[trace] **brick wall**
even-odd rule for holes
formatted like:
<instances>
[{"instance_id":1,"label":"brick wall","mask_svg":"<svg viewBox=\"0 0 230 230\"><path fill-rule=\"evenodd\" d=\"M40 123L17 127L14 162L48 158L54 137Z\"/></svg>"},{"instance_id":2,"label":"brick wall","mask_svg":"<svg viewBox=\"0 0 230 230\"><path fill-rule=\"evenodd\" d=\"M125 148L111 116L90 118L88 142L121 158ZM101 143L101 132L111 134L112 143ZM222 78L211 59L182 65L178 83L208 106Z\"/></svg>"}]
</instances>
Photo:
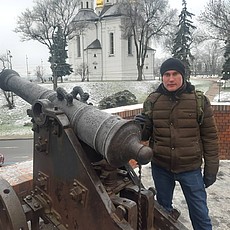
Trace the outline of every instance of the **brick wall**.
<instances>
[{"instance_id":1,"label":"brick wall","mask_svg":"<svg viewBox=\"0 0 230 230\"><path fill-rule=\"evenodd\" d=\"M218 132L220 147L220 159L226 159L230 160L230 104L212 103L212 104L214 110L214 114L216 121ZM123 118L127 119L131 119L136 115L140 113L141 113L142 108L142 104L138 104L138 105L125 106L116 108L108 109L104 111L121 116Z\"/></svg>"},{"instance_id":2,"label":"brick wall","mask_svg":"<svg viewBox=\"0 0 230 230\"><path fill-rule=\"evenodd\" d=\"M218 131L220 147L220 158L223 159L230 159L230 104L215 104L213 103L212 105L214 110L214 114L216 121Z\"/></svg>"}]
</instances>

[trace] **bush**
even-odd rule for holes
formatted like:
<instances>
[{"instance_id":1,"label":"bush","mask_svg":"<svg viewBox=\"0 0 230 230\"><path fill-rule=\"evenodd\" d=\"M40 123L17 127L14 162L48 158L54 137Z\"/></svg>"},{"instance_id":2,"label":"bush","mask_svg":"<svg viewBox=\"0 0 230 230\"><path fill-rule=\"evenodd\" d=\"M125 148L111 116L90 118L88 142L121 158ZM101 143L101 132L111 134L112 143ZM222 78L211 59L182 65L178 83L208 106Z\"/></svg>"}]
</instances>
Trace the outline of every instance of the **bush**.
<instances>
[{"instance_id":1,"label":"bush","mask_svg":"<svg viewBox=\"0 0 230 230\"><path fill-rule=\"evenodd\" d=\"M125 90L116 93L110 96L104 98L99 102L98 107L100 109L105 109L112 108L129 105L137 104L138 102L135 95L130 92L131 91Z\"/></svg>"}]
</instances>

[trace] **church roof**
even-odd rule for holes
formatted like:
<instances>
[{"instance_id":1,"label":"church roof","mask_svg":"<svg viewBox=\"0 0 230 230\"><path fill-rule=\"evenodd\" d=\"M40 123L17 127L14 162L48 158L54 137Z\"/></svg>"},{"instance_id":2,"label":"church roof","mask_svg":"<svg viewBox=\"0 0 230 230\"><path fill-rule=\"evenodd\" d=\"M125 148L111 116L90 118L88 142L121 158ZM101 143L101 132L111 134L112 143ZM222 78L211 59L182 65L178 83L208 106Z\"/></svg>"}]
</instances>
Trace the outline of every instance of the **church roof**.
<instances>
[{"instance_id":1,"label":"church roof","mask_svg":"<svg viewBox=\"0 0 230 230\"><path fill-rule=\"evenodd\" d=\"M123 8L122 5L118 4L113 4L115 5L105 5L101 13L100 17L105 18L103 17L119 16L124 15L126 14L124 6Z\"/></svg>"},{"instance_id":2,"label":"church roof","mask_svg":"<svg viewBox=\"0 0 230 230\"><path fill-rule=\"evenodd\" d=\"M102 10L100 14L100 18L109 8L111 8L112 5L104 5L104 8L103 6Z\"/></svg>"},{"instance_id":3,"label":"church roof","mask_svg":"<svg viewBox=\"0 0 230 230\"><path fill-rule=\"evenodd\" d=\"M147 50L149 50L156 51L156 50L148 46L147 45Z\"/></svg>"},{"instance_id":4,"label":"church roof","mask_svg":"<svg viewBox=\"0 0 230 230\"><path fill-rule=\"evenodd\" d=\"M97 14L92 10L94 9L90 9L86 8L88 9L80 9L79 11L73 19L72 21L74 22L85 21L97 21L99 18Z\"/></svg>"},{"instance_id":5,"label":"church roof","mask_svg":"<svg viewBox=\"0 0 230 230\"><path fill-rule=\"evenodd\" d=\"M101 49L101 44L99 40L97 39L93 41L86 49Z\"/></svg>"}]
</instances>

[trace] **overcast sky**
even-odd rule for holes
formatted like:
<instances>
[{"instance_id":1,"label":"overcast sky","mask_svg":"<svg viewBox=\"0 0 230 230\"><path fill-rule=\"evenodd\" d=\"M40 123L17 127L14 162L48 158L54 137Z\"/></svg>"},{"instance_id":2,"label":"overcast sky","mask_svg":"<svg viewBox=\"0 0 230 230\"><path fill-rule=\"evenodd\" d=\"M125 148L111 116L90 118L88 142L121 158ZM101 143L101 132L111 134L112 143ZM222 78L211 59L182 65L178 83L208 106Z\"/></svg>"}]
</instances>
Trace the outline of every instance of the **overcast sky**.
<instances>
[{"instance_id":1,"label":"overcast sky","mask_svg":"<svg viewBox=\"0 0 230 230\"><path fill-rule=\"evenodd\" d=\"M49 55L48 49L43 45L35 41L25 42L20 42L20 35L12 31L15 29L17 17L27 8L31 8L33 5L33 0L1 0L0 13L0 28L1 32L0 39L0 54L6 54L7 50L10 50L12 57L12 63L13 69L17 71L20 75L26 75L27 71L27 66L30 72L34 73L36 66L43 65L49 73L49 63L47 62ZM194 13L197 17L200 13L200 11L204 9L204 5L210 0L187 0L187 7L190 13ZM179 13L182 8L182 0L169 0L170 6L173 8L177 8Z\"/></svg>"}]
</instances>

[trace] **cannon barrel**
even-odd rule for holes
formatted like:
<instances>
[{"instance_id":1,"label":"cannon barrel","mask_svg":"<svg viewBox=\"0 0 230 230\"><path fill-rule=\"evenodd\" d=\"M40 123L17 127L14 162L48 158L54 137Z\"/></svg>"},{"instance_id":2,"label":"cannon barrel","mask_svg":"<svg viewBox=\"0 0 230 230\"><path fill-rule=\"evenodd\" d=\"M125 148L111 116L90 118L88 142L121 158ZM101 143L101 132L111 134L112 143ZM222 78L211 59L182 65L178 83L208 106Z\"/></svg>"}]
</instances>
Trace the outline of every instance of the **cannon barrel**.
<instances>
[{"instance_id":1,"label":"cannon barrel","mask_svg":"<svg viewBox=\"0 0 230 230\"><path fill-rule=\"evenodd\" d=\"M56 107L63 111L69 119L71 126L74 132L79 139L91 147L97 152L101 154L107 160L109 164L115 167L119 167L124 165L131 159L135 159L141 164L146 164L152 159L152 149L140 143L141 137L141 127L132 120L125 120L118 116L109 114L94 107L95 106L88 105L77 100L73 99L72 103L68 103L64 100L59 98L56 91L50 90L21 78L18 73L13 70L5 69L0 74L0 88L6 91L10 91L19 96L33 106L38 100L47 99Z\"/></svg>"}]
</instances>

